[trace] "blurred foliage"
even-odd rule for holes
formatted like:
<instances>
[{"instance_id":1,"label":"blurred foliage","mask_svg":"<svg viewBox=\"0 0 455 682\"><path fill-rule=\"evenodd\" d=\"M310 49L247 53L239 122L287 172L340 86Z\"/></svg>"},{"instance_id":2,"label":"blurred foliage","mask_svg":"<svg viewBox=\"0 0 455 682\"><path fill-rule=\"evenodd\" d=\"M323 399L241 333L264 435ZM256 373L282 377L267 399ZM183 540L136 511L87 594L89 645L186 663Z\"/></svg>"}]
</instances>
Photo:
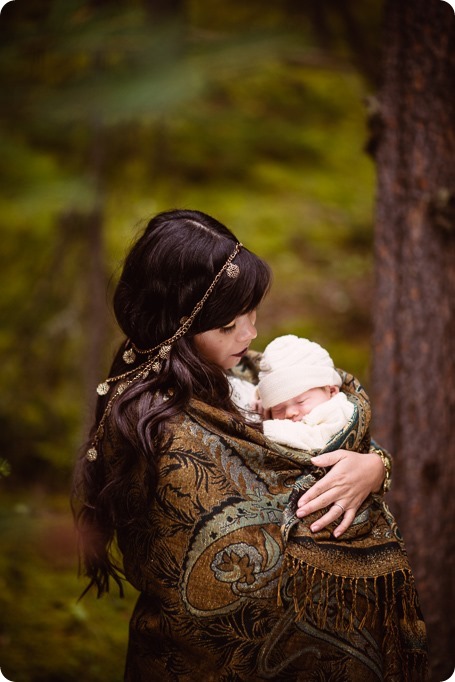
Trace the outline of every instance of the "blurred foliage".
<instances>
[{"instance_id":1,"label":"blurred foliage","mask_svg":"<svg viewBox=\"0 0 455 682\"><path fill-rule=\"evenodd\" d=\"M310 336L328 346L337 363L368 379L373 165L363 152L366 134L364 100L371 83L371 73L360 74L352 65L359 57L346 30L346 10L329 1L323 13L314 2L248 3L171 2L102 2L47 0L39 5L25 0L4 7L0 23L1 47L0 202L3 244L0 260L4 283L0 296L0 314L5 322L0 332L0 349L6 358L0 412L2 451L12 466L11 484L43 479L58 486L67 483L73 457L82 438L89 414L88 392L106 370L118 337L105 315L93 310L94 288L102 289L101 305L107 301L107 273L118 271L118 263L143 221L158 210L176 206L192 206L210 212L233 228L245 242L269 260L275 272L275 287L261 314L258 349L278 333L293 331ZM379 2L361 13L353 2L349 22L364 39L377 30ZM102 256L89 277L97 230ZM97 350L90 343L98 333L106 340ZM93 327L109 324L109 335ZM96 224L86 216L98 215Z\"/></svg>"},{"instance_id":2,"label":"blurred foliage","mask_svg":"<svg viewBox=\"0 0 455 682\"><path fill-rule=\"evenodd\" d=\"M127 645L128 624L136 594L127 584L124 600L114 594L99 600L89 599L77 600L85 585L76 578L77 555L74 531L67 509L67 501L57 498L44 500L38 488L32 495L3 499L0 508L0 667L3 675L14 682L99 682L103 680L121 682Z\"/></svg>"},{"instance_id":3,"label":"blurred foliage","mask_svg":"<svg viewBox=\"0 0 455 682\"><path fill-rule=\"evenodd\" d=\"M16 682L121 679L129 614L133 598L76 601L83 586L75 580L76 557L68 508L55 498L55 491L67 491L73 462L88 424L94 385L104 376L119 338L112 315L105 312L121 259L146 219L158 211L174 207L193 207L212 214L232 228L242 241L269 261L274 271L274 288L260 310L257 350L278 334L294 332L326 345L337 365L353 371L368 386L371 290L374 166L364 151L367 135L365 99L377 85L380 0L368 4L287 0L274 3L207 0L46 0L9 2L0 14L0 222L2 231L0 309L0 350L4 359L0 404L1 580L1 671Z\"/></svg>"}]
</instances>

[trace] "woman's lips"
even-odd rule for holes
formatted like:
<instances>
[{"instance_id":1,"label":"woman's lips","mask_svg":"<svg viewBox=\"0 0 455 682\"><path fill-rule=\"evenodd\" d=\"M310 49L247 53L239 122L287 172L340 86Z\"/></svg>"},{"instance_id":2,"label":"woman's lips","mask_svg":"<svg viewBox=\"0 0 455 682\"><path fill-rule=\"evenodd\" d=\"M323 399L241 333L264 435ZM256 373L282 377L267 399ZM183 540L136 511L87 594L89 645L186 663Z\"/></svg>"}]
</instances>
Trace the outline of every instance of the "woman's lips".
<instances>
[{"instance_id":1,"label":"woman's lips","mask_svg":"<svg viewBox=\"0 0 455 682\"><path fill-rule=\"evenodd\" d=\"M233 354L235 358L236 357L242 357L248 351L248 347L246 347L240 352L236 354Z\"/></svg>"}]
</instances>

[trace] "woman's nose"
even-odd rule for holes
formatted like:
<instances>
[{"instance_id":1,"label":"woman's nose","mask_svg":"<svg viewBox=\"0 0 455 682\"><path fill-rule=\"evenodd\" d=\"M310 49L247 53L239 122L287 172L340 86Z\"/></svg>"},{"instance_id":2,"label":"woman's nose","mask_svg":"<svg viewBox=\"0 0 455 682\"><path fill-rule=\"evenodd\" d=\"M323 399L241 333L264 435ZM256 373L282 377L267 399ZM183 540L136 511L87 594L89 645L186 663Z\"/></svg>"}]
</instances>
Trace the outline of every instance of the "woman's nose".
<instances>
[{"instance_id":1,"label":"woman's nose","mask_svg":"<svg viewBox=\"0 0 455 682\"><path fill-rule=\"evenodd\" d=\"M239 338L246 341L251 341L257 337L257 331L255 326L249 318L246 315L240 330Z\"/></svg>"}]
</instances>

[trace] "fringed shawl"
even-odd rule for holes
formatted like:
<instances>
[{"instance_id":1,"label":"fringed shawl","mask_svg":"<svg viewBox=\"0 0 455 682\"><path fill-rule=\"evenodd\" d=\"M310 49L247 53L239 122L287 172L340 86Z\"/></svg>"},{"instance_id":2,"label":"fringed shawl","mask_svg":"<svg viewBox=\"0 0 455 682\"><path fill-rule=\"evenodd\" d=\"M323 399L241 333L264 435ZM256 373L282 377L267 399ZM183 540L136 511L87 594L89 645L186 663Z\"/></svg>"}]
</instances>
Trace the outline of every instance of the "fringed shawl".
<instances>
[{"instance_id":1,"label":"fringed shawl","mask_svg":"<svg viewBox=\"0 0 455 682\"><path fill-rule=\"evenodd\" d=\"M414 608L416 596L413 577L396 524L381 495L370 495L360 508L351 526L337 540L333 535L336 521L315 535L310 530L311 524L325 513L324 509L300 521L295 515L298 498L326 473L310 463L296 480L289 501L284 511L281 530L285 545L283 573L291 578L293 599L298 618L312 619L320 629L326 627L328 618L332 619L337 630L352 629L355 624L361 629L366 621L369 611L377 612L382 591L388 596L382 605L389 611L395 610L398 599L409 612L408 617L415 620ZM368 398L363 388L351 375L342 371L343 389L354 404L353 416L345 428L338 432L321 452L326 452L341 448L368 453L371 443L369 428L371 412ZM334 611L331 599L340 606ZM369 592L373 599L363 597ZM309 460L311 452L303 455Z\"/></svg>"},{"instance_id":2,"label":"fringed shawl","mask_svg":"<svg viewBox=\"0 0 455 682\"><path fill-rule=\"evenodd\" d=\"M136 491L138 481L131 475L130 494L118 516L132 521L117 530L127 578L141 593L131 620L125 679L129 682L175 681L184 682L273 680L287 682L307 681L368 682L412 680L421 682L426 679L426 653L425 628L421 617L411 571L394 519L379 496L371 496L360 508L352 528L335 541L330 528L314 537L308 529L313 518L300 521L294 515L298 495L324 473L310 464L310 453L283 448L268 441L262 433L196 400L187 412L172 421L172 444L159 463L159 483L149 510L137 519ZM352 376L345 374L343 388L356 407L350 423L328 447L368 450L370 408L366 394ZM106 435L104 453L106 464L114 468L121 456L111 424Z\"/></svg>"}]
</instances>

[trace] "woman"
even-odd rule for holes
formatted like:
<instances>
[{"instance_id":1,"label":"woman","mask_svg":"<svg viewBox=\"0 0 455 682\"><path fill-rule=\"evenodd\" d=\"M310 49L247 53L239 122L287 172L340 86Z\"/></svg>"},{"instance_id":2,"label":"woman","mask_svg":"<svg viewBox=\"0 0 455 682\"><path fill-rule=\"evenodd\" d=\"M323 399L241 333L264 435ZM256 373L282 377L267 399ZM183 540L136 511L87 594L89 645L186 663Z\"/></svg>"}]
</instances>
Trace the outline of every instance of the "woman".
<instances>
[{"instance_id":1,"label":"woman","mask_svg":"<svg viewBox=\"0 0 455 682\"><path fill-rule=\"evenodd\" d=\"M234 369L244 378L255 380L256 357L247 350L256 336L256 310L270 286L269 266L239 243L235 236L216 220L198 211L176 210L154 216L128 255L114 297L115 315L127 339L117 353L108 379L98 387L99 398L96 422L89 443L76 468L74 498L85 572L99 595L108 590L112 579L121 587L122 575L141 592L131 619L125 679L130 682L178 680L353 680L406 679L398 676L423 647L416 628L396 634L399 621L421 623L413 597L402 599L393 614L382 610L376 583L404 594L411 581L389 582L374 573L374 590L364 577L364 586L328 595L331 585L316 581L308 600L316 607L296 615L301 578L299 557L287 553L292 544L292 529L280 532L291 491L298 492L305 464L302 457L269 442L254 424L249 424L232 402L228 374ZM300 498L298 515L304 518L323 508L311 530L321 530L339 518L338 535L348 530L362 502L373 492L380 492L388 467L387 455L376 449L365 455L342 449L320 457L319 467L333 467ZM352 618L340 635L330 619L328 608L355 613L353 596L357 589L365 604L362 623ZM392 564L387 575L408 575L402 548L394 537ZM121 551L123 567L117 566L114 540ZM412 612L408 619L403 604Z\"/></svg>"}]
</instances>

